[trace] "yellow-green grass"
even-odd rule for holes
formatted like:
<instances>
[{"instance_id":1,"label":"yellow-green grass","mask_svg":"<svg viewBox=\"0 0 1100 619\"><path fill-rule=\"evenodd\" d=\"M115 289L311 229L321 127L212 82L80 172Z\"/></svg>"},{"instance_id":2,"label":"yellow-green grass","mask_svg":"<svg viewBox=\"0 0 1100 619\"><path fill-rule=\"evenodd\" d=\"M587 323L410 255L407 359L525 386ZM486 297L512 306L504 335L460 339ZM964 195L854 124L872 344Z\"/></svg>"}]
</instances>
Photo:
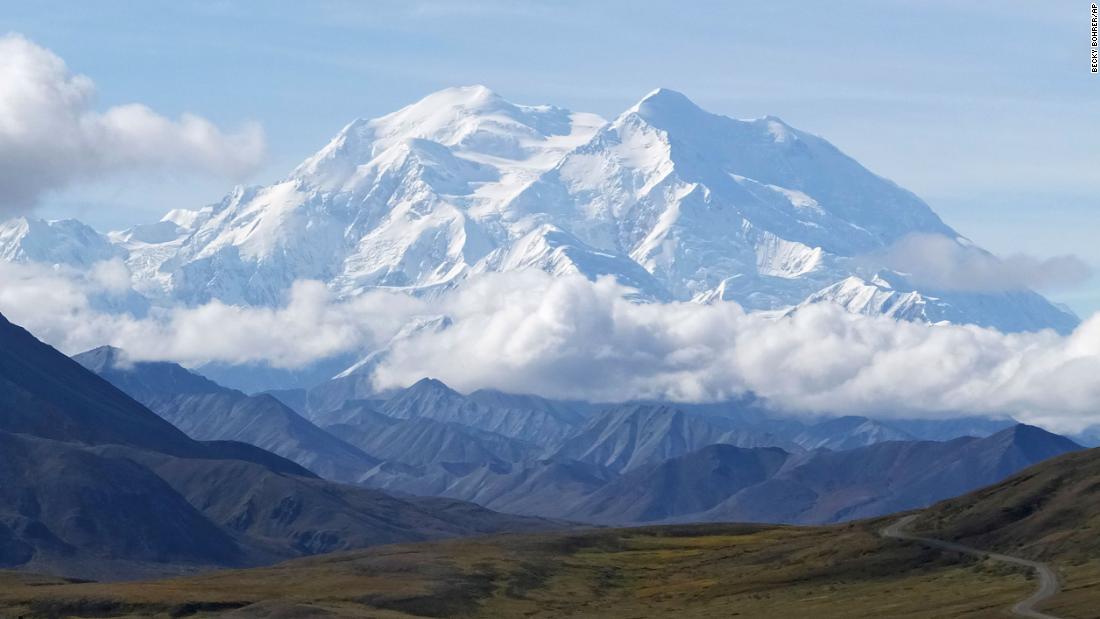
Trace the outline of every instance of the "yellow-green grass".
<instances>
[{"instance_id":1,"label":"yellow-green grass","mask_svg":"<svg viewBox=\"0 0 1100 619\"><path fill-rule=\"evenodd\" d=\"M1052 562L1062 579L1062 591L1042 606L1041 610L1055 616L1079 619L1091 619L1100 617L1100 559L1079 563L1067 564L1060 562Z\"/></svg>"},{"instance_id":2,"label":"yellow-green grass","mask_svg":"<svg viewBox=\"0 0 1100 619\"><path fill-rule=\"evenodd\" d=\"M806 528L736 525L700 525L503 536L382 547L292 561L272 567L222 572L156 582L112 583L75 583L8 573L0 575L0 616L177 616L308 617L325 615L355 617L465 616L478 617L812 617L816 619L872 617L1006 617L1009 605L1028 594L1034 585L1025 573L995 564L945 555L916 545L881 539L876 532L882 521L833 527Z\"/></svg>"}]
</instances>

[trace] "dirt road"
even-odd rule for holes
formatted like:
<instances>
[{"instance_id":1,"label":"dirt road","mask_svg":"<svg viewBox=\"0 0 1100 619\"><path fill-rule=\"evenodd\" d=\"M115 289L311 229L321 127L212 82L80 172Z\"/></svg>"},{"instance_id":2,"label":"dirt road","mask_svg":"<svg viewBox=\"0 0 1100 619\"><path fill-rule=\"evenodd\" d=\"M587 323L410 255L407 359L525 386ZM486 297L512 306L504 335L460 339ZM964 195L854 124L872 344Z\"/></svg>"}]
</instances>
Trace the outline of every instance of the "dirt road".
<instances>
[{"instance_id":1,"label":"dirt road","mask_svg":"<svg viewBox=\"0 0 1100 619\"><path fill-rule=\"evenodd\" d=\"M1038 611L1034 607L1059 592L1059 581L1053 569L1047 564L1013 556L990 552L951 542L919 536L907 532L906 527L918 516L909 514L881 530L882 536L890 538L913 541L933 547L972 555L1027 567L1035 571L1039 578L1039 587L1032 595L1015 604L1011 609L1015 615L1032 619L1061 619L1058 617Z\"/></svg>"}]
</instances>

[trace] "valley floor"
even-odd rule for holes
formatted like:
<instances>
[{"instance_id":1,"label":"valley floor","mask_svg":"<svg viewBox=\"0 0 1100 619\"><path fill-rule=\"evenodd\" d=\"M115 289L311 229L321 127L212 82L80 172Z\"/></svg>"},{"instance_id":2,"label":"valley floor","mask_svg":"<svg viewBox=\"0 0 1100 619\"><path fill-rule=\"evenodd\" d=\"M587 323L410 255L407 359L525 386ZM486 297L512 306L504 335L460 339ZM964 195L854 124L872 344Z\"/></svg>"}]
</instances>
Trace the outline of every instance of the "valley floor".
<instances>
[{"instance_id":1,"label":"valley floor","mask_svg":"<svg viewBox=\"0 0 1100 619\"><path fill-rule=\"evenodd\" d=\"M807 528L741 525L700 525L597 530L536 535L512 535L390 546L297 560L266 568L222 572L158 582L73 583L12 573L0 573L0 616L68 616L397 617L779 617L849 618L870 617L1007 617L1009 606L1035 589L1026 571L878 537L885 519L838 526ZM1100 566L1085 564L1066 567L1066 587L1048 608L1064 617L1095 617Z\"/></svg>"}]
</instances>

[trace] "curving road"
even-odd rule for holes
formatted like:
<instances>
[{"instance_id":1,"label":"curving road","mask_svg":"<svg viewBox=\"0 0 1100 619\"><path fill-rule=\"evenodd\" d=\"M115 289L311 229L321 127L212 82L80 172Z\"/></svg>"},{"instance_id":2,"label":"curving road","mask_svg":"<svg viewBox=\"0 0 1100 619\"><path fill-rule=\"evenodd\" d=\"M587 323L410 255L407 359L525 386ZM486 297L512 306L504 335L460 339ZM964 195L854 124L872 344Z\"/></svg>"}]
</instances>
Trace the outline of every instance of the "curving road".
<instances>
[{"instance_id":1,"label":"curving road","mask_svg":"<svg viewBox=\"0 0 1100 619\"><path fill-rule=\"evenodd\" d=\"M956 543L930 538L922 537L909 533L904 529L918 516L914 514L904 517L881 530L881 535L890 538L913 541L933 547L972 555L1027 567L1035 571L1039 578L1039 588L1030 596L1015 604L1011 609L1015 615L1032 619L1061 619L1058 617L1038 611L1034 607L1059 592L1059 582L1056 574L1048 564L1002 554L989 552Z\"/></svg>"}]
</instances>

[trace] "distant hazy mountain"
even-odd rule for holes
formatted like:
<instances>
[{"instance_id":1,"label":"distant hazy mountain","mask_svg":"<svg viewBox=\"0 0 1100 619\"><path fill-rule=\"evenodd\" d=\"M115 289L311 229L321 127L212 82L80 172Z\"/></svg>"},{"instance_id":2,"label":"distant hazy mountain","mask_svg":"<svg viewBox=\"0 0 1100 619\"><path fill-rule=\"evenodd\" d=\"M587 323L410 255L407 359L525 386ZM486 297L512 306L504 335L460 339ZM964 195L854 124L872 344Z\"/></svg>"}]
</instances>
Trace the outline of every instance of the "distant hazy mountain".
<instances>
[{"instance_id":1,"label":"distant hazy mountain","mask_svg":"<svg viewBox=\"0 0 1100 619\"><path fill-rule=\"evenodd\" d=\"M298 555L374 544L544 525L539 522L497 514L470 504L441 499L398 499L381 492L326 482L288 460L240 442L197 442L107 382L0 316L0 503L0 566L100 578L184 570L205 566L250 565ZM185 380L187 385L199 385L202 381Z\"/></svg>"},{"instance_id":2,"label":"distant hazy mountain","mask_svg":"<svg viewBox=\"0 0 1100 619\"><path fill-rule=\"evenodd\" d=\"M516 411L540 411L571 425L578 425L583 423L587 413L599 407L583 401L572 401L552 400L529 394L515 394L492 389L480 389L470 393L465 397L478 404L491 408Z\"/></svg>"},{"instance_id":3,"label":"distant hazy mountain","mask_svg":"<svg viewBox=\"0 0 1100 619\"><path fill-rule=\"evenodd\" d=\"M340 481L355 481L366 470L379 462L352 445L319 428L270 395L250 396L221 386L176 364L164 362L129 362L122 351L109 347L101 347L72 357L78 362L107 380L197 440L234 440L257 446L294 461L325 478Z\"/></svg>"},{"instance_id":4,"label":"distant hazy mountain","mask_svg":"<svg viewBox=\"0 0 1100 619\"><path fill-rule=\"evenodd\" d=\"M697 451L629 472L597 490L567 512L582 520L593 522L637 522L658 521L680 515L704 512L740 491L770 479L791 456L779 448L743 448L724 444L707 446Z\"/></svg>"},{"instance_id":5,"label":"distant hazy mountain","mask_svg":"<svg viewBox=\"0 0 1100 619\"><path fill-rule=\"evenodd\" d=\"M465 397L435 380L426 379L384 401L354 403L326 415L339 424L331 430L385 461L362 478L364 484L388 490L469 500L502 511L614 524L663 520L740 519L783 522L829 522L919 506L996 481L1018 469L1078 446L1068 439L1019 424L989 435L1009 422L968 418L940 421L900 420L897 425L952 440L922 441L893 424L860 417L808 419L776 417L750 402L685 405L646 403L613 406L581 415L576 404L560 412L580 420L561 435L518 441L484 430L510 418L498 406L551 410L566 405L508 394L482 392ZM982 436L958 437L964 430ZM521 415L523 408L503 409Z\"/></svg>"},{"instance_id":6,"label":"distant hazy mountain","mask_svg":"<svg viewBox=\"0 0 1100 619\"><path fill-rule=\"evenodd\" d=\"M448 495L456 498L462 496L476 497L473 501L485 505L496 505L499 511L521 514L561 514L588 494L615 478L614 473L608 469L590 464L555 458L519 465L515 464L504 467L480 467L474 473L466 475L448 488Z\"/></svg>"},{"instance_id":7,"label":"distant hazy mountain","mask_svg":"<svg viewBox=\"0 0 1100 619\"><path fill-rule=\"evenodd\" d=\"M541 450L533 444L490 432L473 428L456 423L439 421L429 418L395 419L383 415L367 416L359 414L354 422L327 426L327 430L381 460L417 466L440 463L485 464L523 461Z\"/></svg>"},{"instance_id":8,"label":"distant hazy mountain","mask_svg":"<svg viewBox=\"0 0 1100 619\"><path fill-rule=\"evenodd\" d=\"M641 404L637 405L624 405L591 415L584 426L567 438L556 452L558 457L578 460L602 466L618 472L654 464L689 453L708 445L720 443L749 447L781 445L797 449L786 441L770 433L742 429L732 420L688 413L672 405Z\"/></svg>"},{"instance_id":9,"label":"distant hazy mountain","mask_svg":"<svg viewBox=\"0 0 1100 619\"><path fill-rule=\"evenodd\" d=\"M507 461L479 451L464 462L452 457L414 463L391 461L374 468L362 479L366 485L383 489L471 501L496 510L602 524L623 524L666 521L734 521L824 523L879 515L921 506L992 483L1029 465L1080 447L1070 440L1030 426L1017 425L984 438L965 437L943 442L910 440L880 442L845 450L818 449L790 452L774 446L745 447L727 443L705 443L731 437L719 421L665 407L643 405L597 414L550 458ZM844 420L843 426L866 426L867 420ZM839 436L830 442L845 443Z\"/></svg>"},{"instance_id":10,"label":"distant hazy mountain","mask_svg":"<svg viewBox=\"0 0 1100 619\"><path fill-rule=\"evenodd\" d=\"M874 516L924 506L998 481L1028 466L1081 447L1068 439L1022 423L982 439L960 438L945 442L887 442L847 451L817 451L792 457L773 478L735 494L696 519L715 520L820 523Z\"/></svg>"},{"instance_id":11,"label":"distant hazy mountain","mask_svg":"<svg viewBox=\"0 0 1100 619\"><path fill-rule=\"evenodd\" d=\"M443 496L469 501L503 512L526 515L544 515L548 517L562 517L587 497L618 477L615 472L597 465L558 458L522 462L477 464L473 465L439 464L417 467L385 465L378 467L367 476L364 482L373 487L416 494Z\"/></svg>"},{"instance_id":12,"label":"distant hazy mountain","mask_svg":"<svg viewBox=\"0 0 1100 619\"><path fill-rule=\"evenodd\" d=\"M964 436L985 437L1016 425L1016 421L1008 417L998 418L990 418L960 415L939 419L892 419L888 422L890 426L921 440L934 440L943 441Z\"/></svg>"},{"instance_id":13,"label":"distant hazy mountain","mask_svg":"<svg viewBox=\"0 0 1100 619\"><path fill-rule=\"evenodd\" d=\"M916 441L891 441L843 451L819 450L794 455L777 448L743 448L730 445L713 445L655 464L632 469L551 515L582 521L611 524L675 521L734 521L815 524L869 517L924 506L995 482L1023 468L1052 457L1081 448L1072 441L1030 426L1018 425L984 439L962 438L946 442Z\"/></svg>"},{"instance_id":14,"label":"distant hazy mountain","mask_svg":"<svg viewBox=\"0 0 1100 619\"><path fill-rule=\"evenodd\" d=\"M463 395L435 379L424 379L408 388L384 394L375 394L372 388L347 389L359 375L354 370L313 389L271 393L301 410L320 426L354 423L359 409L367 416L382 414L388 418L429 418L512 437L539 447L547 454L559 452L563 458L577 458L616 468L609 460L602 460L595 454L601 450L616 451L613 442L624 442L624 449L649 449L634 443L637 432L648 435L640 440L663 441L667 433L677 431L678 416L688 420L689 436L683 438L667 437L670 445L684 444L688 448L669 447L676 456L715 442L746 446L778 446L790 451L819 448L846 449L892 440L947 440L965 435L983 437L1015 424L1012 420L960 416L933 420L901 419L881 420L858 416L807 418L779 415L750 398L707 404L647 402L616 405L562 401L485 389ZM648 462L660 460L664 452L659 449ZM690 426L700 428L698 436L692 439ZM366 393L370 400L355 399L355 395ZM638 424L655 424L639 431Z\"/></svg>"},{"instance_id":15,"label":"distant hazy mountain","mask_svg":"<svg viewBox=\"0 0 1100 619\"><path fill-rule=\"evenodd\" d=\"M808 427L791 438L792 442L806 449L828 448L834 450L844 450L889 441L898 441L915 440L914 436L887 423L856 416L847 416L824 420Z\"/></svg>"},{"instance_id":16,"label":"distant hazy mountain","mask_svg":"<svg viewBox=\"0 0 1100 619\"><path fill-rule=\"evenodd\" d=\"M541 398L516 398L505 400L504 396L483 393L472 397L463 396L437 380L426 378L395 394L381 405L378 412L399 419L426 418L455 423L542 445L552 445L569 435L581 418L576 413L559 409ZM533 408L513 408L523 401L527 402Z\"/></svg>"},{"instance_id":17,"label":"distant hazy mountain","mask_svg":"<svg viewBox=\"0 0 1100 619\"><path fill-rule=\"evenodd\" d=\"M618 474L660 464L717 443L742 447L778 447L790 453L821 449L847 450L889 441L915 442L917 437L889 422L859 417L804 419L777 416L749 400L707 404L642 403L607 406L557 402L531 396L485 391L462 395L437 380L425 379L384 399L351 401L339 409L313 415L317 423L384 463L360 478L366 485L409 493L447 496L480 502L485 496L493 496L493 506L505 505L531 514L527 501L541 502L545 489L536 488L527 465L541 457L558 464L570 462L574 473L586 466ZM986 436L1012 422L966 418L954 420L900 420L897 424L940 439L955 439L962 433ZM486 495L477 484L489 484L494 489ZM604 478L588 470L581 479ZM515 495L519 488L532 493L529 498Z\"/></svg>"}]
</instances>

